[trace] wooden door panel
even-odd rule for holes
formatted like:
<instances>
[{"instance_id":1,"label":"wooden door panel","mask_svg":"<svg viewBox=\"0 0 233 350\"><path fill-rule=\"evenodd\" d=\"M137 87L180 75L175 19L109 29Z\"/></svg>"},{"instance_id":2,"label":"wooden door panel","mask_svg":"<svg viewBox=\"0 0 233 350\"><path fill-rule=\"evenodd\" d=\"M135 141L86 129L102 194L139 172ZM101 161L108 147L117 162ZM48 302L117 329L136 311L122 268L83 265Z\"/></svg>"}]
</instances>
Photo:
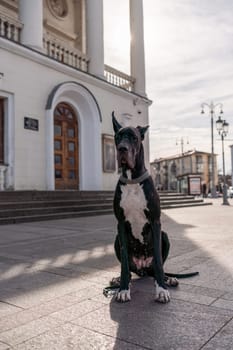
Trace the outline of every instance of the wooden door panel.
<instances>
[{"instance_id":1,"label":"wooden door panel","mask_svg":"<svg viewBox=\"0 0 233 350\"><path fill-rule=\"evenodd\" d=\"M55 177L55 181L56 189L78 189L79 182L78 163L78 130L77 119L74 113L71 108L67 105L63 104L59 104L55 109L54 118L54 147Z\"/></svg>"}]
</instances>

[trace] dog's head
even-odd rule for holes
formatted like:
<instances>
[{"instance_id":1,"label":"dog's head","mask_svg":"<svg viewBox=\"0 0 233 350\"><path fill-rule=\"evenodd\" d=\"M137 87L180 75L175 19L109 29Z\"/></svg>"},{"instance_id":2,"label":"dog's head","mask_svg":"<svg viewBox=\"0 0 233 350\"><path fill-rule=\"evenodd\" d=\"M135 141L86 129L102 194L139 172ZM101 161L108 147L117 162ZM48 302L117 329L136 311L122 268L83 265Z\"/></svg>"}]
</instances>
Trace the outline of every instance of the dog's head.
<instances>
[{"instance_id":1,"label":"dog's head","mask_svg":"<svg viewBox=\"0 0 233 350\"><path fill-rule=\"evenodd\" d=\"M144 136L149 126L143 127L139 126L135 127L122 127L114 116L114 112L112 112L112 118L113 126L115 134L115 142L117 151L117 155L118 165L119 168L124 167L131 170L135 168L136 160L137 156L142 148L142 141L144 140Z\"/></svg>"}]
</instances>

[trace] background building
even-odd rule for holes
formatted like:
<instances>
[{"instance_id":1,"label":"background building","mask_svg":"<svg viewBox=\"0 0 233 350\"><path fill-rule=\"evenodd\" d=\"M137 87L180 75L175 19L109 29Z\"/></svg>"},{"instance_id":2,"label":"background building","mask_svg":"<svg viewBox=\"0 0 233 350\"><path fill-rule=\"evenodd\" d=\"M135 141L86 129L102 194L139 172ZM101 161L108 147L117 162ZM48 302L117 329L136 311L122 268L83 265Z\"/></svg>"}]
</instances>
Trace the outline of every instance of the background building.
<instances>
[{"instance_id":1,"label":"background building","mask_svg":"<svg viewBox=\"0 0 233 350\"><path fill-rule=\"evenodd\" d=\"M148 108L150 104L145 91L145 75L143 29L143 15L142 0L129 0L130 9L131 47L131 74L128 75L104 64L103 17L103 0L0 0L0 190L27 189L45 190L68 189L93 190L112 189L118 176L115 160L111 114L114 110L121 124L143 125L148 123ZM148 135L145 140L146 161L149 165Z\"/></svg>"},{"instance_id":2,"label":"background building","mask_svg":"<svg viewBox=\"0 0 233 350\"><path fill-rule=\"evenodd\" d=\"M189 184L190 178L200 178L201 190L202 192L204 187L206 193L208 193L210 188L211 174L211 153L203 152L195 150L187 151L182 154L155 160L151 163L151 171L153 175L156 186L164 190L176 191L184 193L189 193ZM218 183L217 169L216 154L215 157L215 172L216 176L215 181L215 185L219 184Z\"/></svg>"}]
</instances>

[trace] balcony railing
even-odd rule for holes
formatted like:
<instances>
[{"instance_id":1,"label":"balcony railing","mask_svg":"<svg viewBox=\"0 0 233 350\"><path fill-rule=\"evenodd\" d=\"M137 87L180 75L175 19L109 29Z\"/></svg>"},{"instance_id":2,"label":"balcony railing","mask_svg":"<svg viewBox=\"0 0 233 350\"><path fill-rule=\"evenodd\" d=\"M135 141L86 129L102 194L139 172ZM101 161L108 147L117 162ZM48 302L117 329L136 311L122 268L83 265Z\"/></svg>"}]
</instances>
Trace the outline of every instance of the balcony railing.
<instances>
[{"instance_id":1,"label":"balcony railing","mask_svg":"<svg viewBox=\"0 0 233 350\"><path fill-rule=\"evenodd\" d=\"M23 26L24 25L20 22L14 19L3 14L0 14L0 36L1 36L13 41L18 42L20 41L20 33Z\"/></svg>"},{"instance_id":2,"label":"balcony railing","mask_svg":"<svg viewBox=\"0 0 233 350\"><path fill-rule=\"evenodd\" d=\"M104 66L105 70L104 74L107 81L112 84L127 90L130 91L134 91L134 89L135 79L131 76L130 76L107 65Z\"/></svg>"},{"instance_id":3,"label":"balcony railing","mask_svg":"<svg viewBox=\"0 0 233 350\"><path fill-rule=\"evenodd\" d=\"M69 46L62 42L48 35L44 35L43 40L43 46L47 55L52 58L58 61L68 65L86 72L88 71L88 59L86 55L81 52L77 49Z\"/></svg>"},{"instance_id":4,"label":"balcony railing","mask_svg":"<svg viewBox=\"0 0 233 350\"><path fill-rule=\"evenodd\" d=\"M43 46L46 55L60 62L88 73L88 66L89 60L87 56L77 49L68 45L56 38L46 33L43 37ZM135 79L131 76L124 73L107 65L104 65L104 74L106 81L113 85L117 86L128 91L133 92L134 90ZM19 21L13 18L9 17L4 14L0 14L0 36L12 41L20 43L20 35L23 24Z\"/></svg>"}]
</instances>

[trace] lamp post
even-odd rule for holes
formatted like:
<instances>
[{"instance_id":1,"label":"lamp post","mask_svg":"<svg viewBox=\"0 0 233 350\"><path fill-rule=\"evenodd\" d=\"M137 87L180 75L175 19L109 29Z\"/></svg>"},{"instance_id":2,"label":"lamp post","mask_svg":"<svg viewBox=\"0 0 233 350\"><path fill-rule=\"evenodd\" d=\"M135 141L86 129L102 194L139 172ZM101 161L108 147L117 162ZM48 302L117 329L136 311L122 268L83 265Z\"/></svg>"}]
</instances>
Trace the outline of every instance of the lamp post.
<instances>
[{"instance_id":1,"label":"lamp post","mask_svg":"<svg viewBox=\"0 0 233 350\"><path fill-rule=\"evenodd\" d=\"M227 135L229 127L229 123L228 123L224 120L222 120L220 116L216 122L216 127L218 132L221 137L222 143L222 151L223 169L223 205L229 205L229 203L227 197L226 176L225 178L225 163L224 144L224 139Z\"/></svg>"},{"instance_id":2,"label":"lamp post","mask_svg":"<svg viewBox=\"0 0 233 350\"><path fill-rule=\"evenodd\" d=\"M179 145L180 142L181 149L181 153L183 156L184 152L184 144L185 142L184 137L179 138L181 139L177 138L176 141L176 145ZM186 143L189 144L188 137Z\"/></svg>"},{"instance_id":3,"label":"lamp post","mask_svg":"<svg viewBox=\"0 0 233 350\"><path fill-rule=\"evenodd\" d=\"M214 135L213 120L216 107L219 107L220 109L220 114L224 113L223 112L222 107L223 107L222 103L220 103L214 104L213 102L209 103L211 104L203 103L201 105L202 111L201 109L201 114L205 114L204 109L206 106L209 109L211 118L211 171L211 196L212 198L216 198L215 175L215 168L214 149Z\"/></svg>"}]
</instances>

